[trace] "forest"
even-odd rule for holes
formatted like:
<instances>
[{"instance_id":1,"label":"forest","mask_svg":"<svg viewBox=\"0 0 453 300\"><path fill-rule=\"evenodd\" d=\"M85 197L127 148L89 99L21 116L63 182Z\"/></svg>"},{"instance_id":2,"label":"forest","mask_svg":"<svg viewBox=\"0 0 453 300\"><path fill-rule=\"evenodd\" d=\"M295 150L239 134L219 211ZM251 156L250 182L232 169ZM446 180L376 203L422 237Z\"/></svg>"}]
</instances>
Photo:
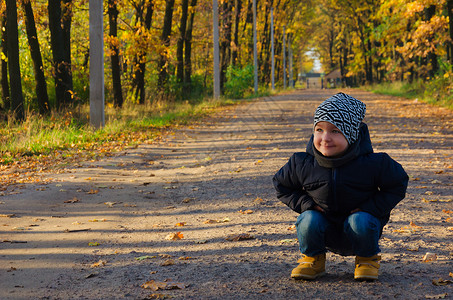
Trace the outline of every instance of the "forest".
<instances>
[{"instance_id":1,"label":"forest","mask_svg":"<svg viewBox=\"0 0 453 300\"><path fill-rule=\"evenodd\" d=\"M285 80L298 80L298 74L308 72L313 68L313 58L306 54L311 50L318 54L325 74L339 68L343 86L353 86L396 81L421 84L432 97L451 101L453 84L453 0L266 0L257 0L257 30L258 74L260 90L269 89L271 84L271 7L273 11L275 65L275 80L277 88L282 88ZM105 85L106 105L119 110L125 103L143 104L158 101L189 101L212 95L213 52L212 1L200 0L106 0L104 5ZM1 54L1 94L0 109L3 115L14 115L15 119L22 120L30 111L45 115L51 111L69 108L89 102L89 0L0 0ZM252 1L236 0L219 0L220 38L220 83L222 96L233 98L244 97L253 88L253 20ZM293 64L283 63L284 53L293 56ZM290 74L294 78L283 78L284 74Z\"/></svg>"}]
</instances>

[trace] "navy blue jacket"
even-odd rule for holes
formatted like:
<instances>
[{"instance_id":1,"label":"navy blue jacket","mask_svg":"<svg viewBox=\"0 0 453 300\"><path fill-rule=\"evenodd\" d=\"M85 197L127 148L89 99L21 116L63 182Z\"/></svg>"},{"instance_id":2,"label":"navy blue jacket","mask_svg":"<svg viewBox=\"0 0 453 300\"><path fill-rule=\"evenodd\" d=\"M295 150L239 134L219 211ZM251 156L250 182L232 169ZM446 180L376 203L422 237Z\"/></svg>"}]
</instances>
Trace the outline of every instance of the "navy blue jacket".
<instances>
[{"instance_id":1,"label":"navy blue jacket","mask_svg":"<svg viewBox=\"0 0 453 300\"><path fill-rule=\"evenodd\" d=\"M325 157L314 148L312 136L307 146L306 152L295 153L289 160L273 177L273 182L279 199L297 213L301 213L318 205L325 210L326 217L331 221L341 223L349 216L351 211L358 208L375 216L381 220L382 226L388 222L391 210L405 197L408 181L408 177L402 166L385 153L374 153L366 124L362 123L360 129L360 135L358 140L350 146L344 155L338 158Z\"/></svg>"}]
</instances>

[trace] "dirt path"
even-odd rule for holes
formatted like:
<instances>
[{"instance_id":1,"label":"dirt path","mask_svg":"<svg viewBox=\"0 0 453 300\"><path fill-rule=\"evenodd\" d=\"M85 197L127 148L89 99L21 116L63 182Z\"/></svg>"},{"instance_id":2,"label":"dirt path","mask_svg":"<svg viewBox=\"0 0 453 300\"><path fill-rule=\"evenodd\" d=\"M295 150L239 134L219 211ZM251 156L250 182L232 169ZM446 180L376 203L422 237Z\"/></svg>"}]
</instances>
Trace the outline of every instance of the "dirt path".
<instances>
[{"instance_id":1,"label":"dirt path","mask_svg":"<svg viewBox=\"0 0 453 300\"><path fill-rule=\"evenodd\" d=\"M406 199L395 209L381 241L383 259L379 282L362 283L353 281L353 258L328 254L327 275L318 281L310 282L290 280L289 275L299 256L294 230L291 226L298 215L276 200L271 177L287 160L293 152L303 151L311 131L312 116L317 105L336 91L308 90L267 98L223 112L205 125L177 130L158 142L151 142L101 161L86 162L77 166L69 166L65 173L48 175L52 183L11 186L2 192L0 199L0 299L143 299L162 297L178 299L394 299L450 298L453 293L453 284L437 286L432 283L432 279L452 280L453 264L453 214L453 119L451 111L408 100L376 95L355 90L344 91L367 103L367 118L376 152L385 151L402 164L411 178ZM150 287L165 286L176 289L154 291L140 286L152 280ZM240 234L254 238L240 241L227 241L227 236ZM437 253L437 261L421 262L426 252ZM179 232L183 239L169 240L168 236Z\"/></svg>"}]
</instances>

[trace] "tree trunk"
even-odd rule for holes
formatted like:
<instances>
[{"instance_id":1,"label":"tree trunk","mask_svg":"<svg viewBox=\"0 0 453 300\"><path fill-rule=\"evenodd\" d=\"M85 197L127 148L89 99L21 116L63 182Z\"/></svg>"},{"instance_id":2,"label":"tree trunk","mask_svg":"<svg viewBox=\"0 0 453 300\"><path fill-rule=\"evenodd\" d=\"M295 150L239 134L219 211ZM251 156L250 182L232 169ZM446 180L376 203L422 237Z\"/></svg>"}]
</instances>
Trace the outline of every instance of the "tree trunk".
<instances>
[{"instance_id":1,"label":"tree trunk","mask_svg":"<svg viewBox=\"0 0 453 300\"><path fill-rule=\"evenodd\" d=\"M192 35L194 19L195 11L195 7L197 3L197 0L192 0L190 5L191 9L189 15L189 19L187 24L186 33L185 45L184 62L184 79L183 92L186 96L191 94L191 78L192 68L191 55L192 43L191 45L192 39Z\"/></svg>"},{"instance_id":2,"label":"tree trunk","mask_svg":"<svg viewBox=\"0 0 453 300\"><path fill-rule=\"evenodd\" d=\"M25 15L25 24L27 33L28 43L29 43L31 56L33 63L36 85L36 93L38 105L39 112L42 114L49 112L50 109L48 97L46 80L44 75L42 58L37 34L35 21L31 4L30 0L23 0L22 3Z\"/></svg>"},{"instance_id":3,"label":"tree trunk","mask_svg":"<svg viewBox=\"0 0 453 300\"><path fill-rule=\"evenodd\" d=\"M447 7L449 19L449 33L450 39L449 44L450 54L449 56L450 60L450 64L452 64L453 66L453 0L447 0Z\"/></svg>"},{"instance_id":4,"label":"tree trunk","mask_svg":"<svg viewBox=\"0 0 453 300\"><path fill-rule=\"evenodd\" d=\"M240 15L242 7L242 1L240 0L235 0L234 11L235 15L234 16L235 21L234 22L235 26L234 31L234 45L232 49L232 65L236 65L238 63L239 43L239 33Z\"/></svg>"},{"instance_id":5,"label":"tree trunk","mask_svg":"<svg viewBox=\"0 0 453 300\"><path fill-rule=\"evenodd\" d=\"M164 47L163 53L160 54L158 66L159 73L158 78L158 86L159 90L163 91L168 81L168 70L167 72L168 57L167 53L170 45L170 39L172 23L173 9L175 0L166 0L166 7L165 11L164 22L162 31L161 40L162 44Z\"/></svg>"},{"instance_id":6,"label":"tree trunk","mask_svg":"<svg viewBox=\"0 0 453 300\"><path fill-rule=\"evenodd\" d=\"M270 70L271 66L270 61L271 56L270 41L271 37L270 26L270 9L273 5L273 1L267 2L269 3L264 3L265 7L264 22L264 28L262 36L262 44L259 59L258 66L262 66L261 78L260 82L270 83L270 75L271 71Z\"/></svg>"},{"instance_id":7,"label":"tree trunk","mask_svg":"<svg viewBox=\"0 0 453 300\"><path fill-rule=\"evenodd\" d=\"M135 99L138 99L139 104L144 104L146 99L145 86L145 78L146 64L147 60L146 58L147 50L142 48L137 50L138 52L134 59L134 64L135 68L133 85L135 89ZM153 11L154 13L154 4L152 0L148 0L143 2L136 7L136 16L140 27L142 27L147 31L149 31L151 26ZM146 11L145 17L143 15L144 11Z\"/></svg>"},{"instance_id":8,"label":"tree trunk","mask_svg":"<svg viewBox=\"0 0 453 300\"><path fill-rule=\"evenodd\" d=\"M118 13L117 4L116 0L108 0L109 29L109 34L111 39L115 41L110 43L111 54L110 56L111 60L112 78L113 92L114 102L114 106L121 108L124 102L122 93L121 74L121 70L119 56L119 49L117 39L117 21Z\"/></svg>"},{"instance_id":9,"label":"tree trunk","mask_svg":"<svg viewBox=\"0 0 453 300\"><path fill-rule=\"evenodd\" d=\"M232 0L225 0L223 4L222 10L221 21L221 28L223 29L223 33L221 38L220 47L220 88L222 95L224 91L224 85L227 79L226 76L227 70L230 60L231 47L230 46L231 42L232 10Z\"/></svg>"},{"instance_id":10,"label":"tree trunk","mask_svg":"<svg viewBox=\"0 0 453 300\"><path fill-rule=\"evenodd\" d=\"M19 43L18 38L17 13L16 0L6 0L7 22L7 44L8 54L9 76L11 92L11 109L15 116L16 120L24 120L24 100L22 90L19 57Z\"/></svg>"},{"instance_id":11,"label":"tree trunk","mask_svg":"<svg viewBox=\"0 0 453 300\"><path fill-rule=\"evenodd\" d=\"M432 79L438 71L439 67L436 54L434 51L430 51L427 56L427 58L428 62L432 65L429 71L429 75ZM431 6L426 7L424 11L425 21L429 22L434 15L435 14L436 6L434 5L429 5ZM430 42L432 41L432 37L429 37L428 40Z\"/></svg>"},{"instance_id":12,"label":"tree trunk","mask_svg":"<svg viewBox=\"0 0 453 300\"><path fill-rule=\"evenodd\" d=\"M70 2L64 2L65 6L63 9L61 5L63 3L59 0L49 0L48 4L49 24L51 39L51 46L53 57L53 63L55 84L56 102L57 107L60 108L72 102L73 90L70 55L70 24L71 18L70 13Z\"/></svg>"},{"instance_id":13,"label":"tree trunk","mask_svg":"<svg viewBox=\"0 0 453 300\"><path fill-rule=\"evenodd\" d=\"M8 74L7 55L8 57L7 48L7 31L2 29L1 40L0 56L1 70L1 82L0 82L2 89L2 93L3 109L7 110L11 108L10 97L8 78ZM0 21L0 28L5 28L7 25L7 17L6 10L4 10L1 16Z\"/></svg>"},{"instance_id":14,"label":"tree trunk","mask_svg":"<svg viewBox=\"0 0 453 300\"><path fill-rule=\"evenodd\" d=\"M183 84L184 80L184 46L186 38L186 29L188 14L188 5L189 0L182 0L181 8L182 6L180 25L179 30L180 32L177 43L177 50L176 54L177 58L177 64L176 75L178 83Z\"/></svg>"}]
</instances>

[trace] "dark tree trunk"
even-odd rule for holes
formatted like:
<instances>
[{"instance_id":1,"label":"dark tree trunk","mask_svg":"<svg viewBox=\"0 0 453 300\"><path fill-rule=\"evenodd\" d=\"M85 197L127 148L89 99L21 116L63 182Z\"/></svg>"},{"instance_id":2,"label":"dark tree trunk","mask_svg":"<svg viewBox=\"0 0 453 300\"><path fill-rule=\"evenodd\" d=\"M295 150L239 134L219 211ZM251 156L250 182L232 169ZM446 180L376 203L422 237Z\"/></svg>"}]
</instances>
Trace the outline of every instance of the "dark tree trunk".
<instances>
[{"instance_id":1,"label":"dark tree trunk","mask_svg":"<svg viewBox=\"0 0 453 300\"><path fill-rule=\"evenodd\" d=\"M221 35L220 48L220 89L223 95L224 89L224 85L227 79L226 76L227 70L230 60L231 54L231 50L230 46L231 42L232 10L232 0L225 0L223 4L222 10L221 21L221 27L223 30L223 34Z\"/></svg>"},{"instance_id":2,"label":"dark tree trunk","mask_svg":"<svg viewBox=\"0 0 453 300\"><path fill-rule=\"evenodd\" d=\"M167 69L168 59L167 53L170 45L170 39L172 23L173 9L175 0L166 0L166 7L165 11L164 22L162 31L161 40L162 44L164 47L163 53L161 53L158 65L159 70L158 83L158 87L161 91L164 90L168 80L168 73Z\"/></svg>"},{"instance_id":3,"label":"dark tree trunk","mask_svg":"<svg viewBox=\"0 0 453 300\"><path fill-rule=\"evenodd\" d=\"M262 66L261 80L259 81L269 83L270 81L270 76L271 70L270 72L271 65L270 61L271 57L271 51L270 42L271 38L270 21L270 9L273 4L271 0L269 3L265 3L264 30L263 35L261 52L259 57L258 66Z\"/></svg>"},{"instance_id":4,"label":"dark tree trunk","mask_svg":"<svg viewBox=\"0 0 453 300\"><path fill-rule=\"evenodd\" d=\"M427 58L428 62L432 65L429 71L429 75L432 79L438 71L439 67L436 54L434 51L430 51L427 56ZM429 22L435 13L436 7L435 5L431 5L424 9L425 21ZM427 38L430 42L432 41L432 37Z\"/></svg>"},{"instance_id":5,"label":"dark tree trunk","mask_svg":"<svg viewBox=\"0 0 453 300\"><path fill-rule=\"evenodd\" d=\"M452 64L453 66L453 0L448 0L447 3L447 7L449 19L449 33L450 39L449 43L450 55L449 54L450 64Z\"/></svg>"},{"instance_id":6,"label":"dark tree trunk","mask_svg":"<svg viewBox=\"0 0 453 300\"><path fill-rule=\"evenodd\" d=\"M25 22L27 34L28 42L29 43L31 56L33 63L36 85L36 92L38 108L40 113L43 114L48 113L50 109L48 97L46 80L44 75L42 58L38 39L37 34L35 21L31 4L30 0L23 0L22 4L25 14Z\"/></svg>"},{"instance_id":7,"label":"dark tree trunk","mask_svg":"<svg viewBox=\"0 0 453 300\"><path fill-rule=\"evenodd\" d=\"M1 82L0 82L2 89L2 96L3 106L2 108L6 110L10 109L11 105L10 100L10 96L8 78L7 54L7 32L2 30L1 39L1 46L0 51L5 55L0 57L1 69ZM0 28L5 28L7 25L7 15L5 9L1 16L0 21Z\"/></svg>"},{"instance_id":8,"label":"dark tree trunk","mask_svg":"<svg viewBox=\"0 0 453 300\"><path fill-rule=\"evenodd\" d=\"M135 98L138 99L140 104L144 104L146 99L145 86L145 78L146 64L147 60L146 57L147 51L144 49L140 49L134 60L134 65L136 68L134 74L134 80L133 84L135 88ZM144 26L145 30L149 31L150 27L151 27L152 17L154 10L154 4L152 0L148 0L136 7L136 14L138 22ZM144 11L147 11L144 17L143 15Z\"/></svg>"},{"instance_id":9,"label":"dark tree trunk","mask_svg":"<svg viewBox=\"0 0 453 300\"><path fill-rule=\"evenodd\" d=\"M11 93L11 109L15 116L16 120L24 120L24 100L22 90L19 57L19 43L18 38L17 13L16 0L6 0L7 22L7 39L8 64Z\"/></svg>"},{"instance_id":10,"label":"dark tree trunk","mask_svg":"<svg viewBox=\"0 0 453 300\"><path fill-rule=\"evenodd\" d=\"M114 106L121 108L123 104L123 100L121 79L121 70L119 56L119 48L117 42L110 43L111 54L110 56L111 60L112 78ZM117 21L118 13L117 4L116 0L108 0L109 29L109 34L112 39L117 39Z\"/></svg>"},{"instance_id":11,"label":"dark tree trunk","mask_svg":"<svg viewBox=\"0 0 453 300\"><path fill-rule=\"evenodd\" d=\"M184 46L186 38L186 30L188 14L188 10L189 0L182 0L182 5L181 3L182 11L179 30L179 35L177 43L177 53L176 51L177 62L176 75L178 83L183 84L184 80Z\"/></svg>"},{"instance_id":12,"label":"dark tree trunk","mask_svg":"<svg viewBox=\"0 0 453 300\"><path fill-rule=\"evenodd\" d=\"M70 41L70 30L71 16L70 9L71 1L66 1L62 2L59 0L49 0L48 5L49 25L51 36L51 46L53 57L53 63L55 83L56 99L57 108L60 108L67 104L71 103L73 98L73 87L71 70ZM60 5L64 3L64 8Z\"/></svg>"},{"instance_id":13,"label":"dark tree trunk","mask_svg":"<svg viewBox=\"0 0 453 300\"><path fill-rule=\"evenodd\" d=\"M184 60L184 81L183 92L186 96L191 94L191 76L192 70L191 55L191 51L192 47L191 47L194 18L195 13L194 9L197 3L197 0L192 0L190 4L191 8L192 8L189 14L189 16L186 31L185 47Z\"/></svg>"},{"instance_id":14,"label":"dark tree trunk","mask_svg":"<svg viewBox=\"0 0 453 300\"><path fill-rule=\"evenodd\" d=\"M232 65L236 65L238 60L239 40L239 33L240 15L242 7L242 3L241 0L235 0L235 13L234 17L235 21L234 20L235 25L234 32L234 46L232 50Z\"/></svg>"}]
</instances>

